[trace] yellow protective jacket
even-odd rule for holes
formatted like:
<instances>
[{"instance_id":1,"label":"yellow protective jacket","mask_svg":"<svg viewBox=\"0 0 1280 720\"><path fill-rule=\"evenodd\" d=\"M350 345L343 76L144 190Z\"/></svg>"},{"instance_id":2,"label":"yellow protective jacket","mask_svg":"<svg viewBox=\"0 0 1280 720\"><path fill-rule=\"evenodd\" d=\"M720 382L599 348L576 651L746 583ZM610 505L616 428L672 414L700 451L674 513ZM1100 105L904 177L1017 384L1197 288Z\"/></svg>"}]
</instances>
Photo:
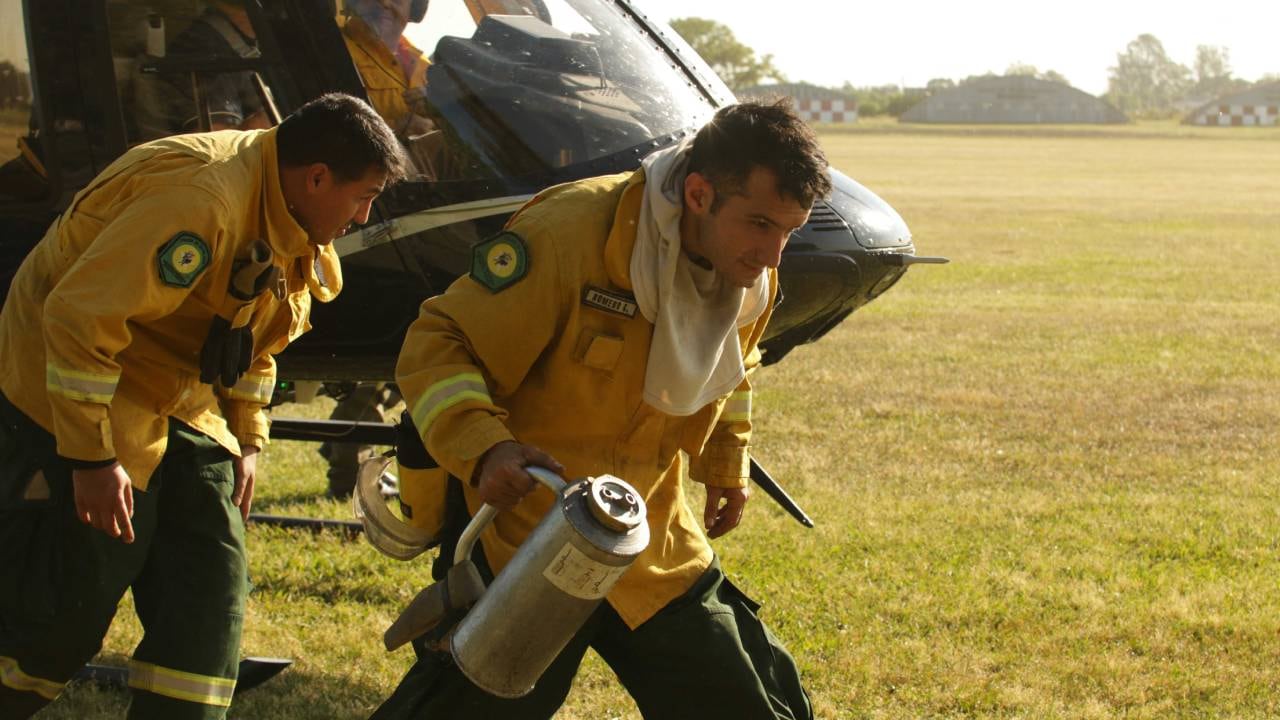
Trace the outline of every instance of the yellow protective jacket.
<instances>
[{"instance_id":1,"label":"yellow protective jacket","mask_svg":"<svg viewBox=\"0 0 1280 720\"><path fill-rule=\"evenodd\" d=\"M643 171L554 186L531 200L508 224L527 244L527 276L494 293L469 276L459 279L444 294L427 300L407 335L397 368L397 380L428 450L441 467L462 479L468 508L473 515L480 507L477 491L468 484L480 456L495 443L512 439L544 449L565 465L568 479L612 473L635 486L647 504L650 544L606 598L633 629L692 586L714 557L701 525L703 497L691 498L698 510L690 511L683 495L681 449L692 458L690 476L698 482L721 487L744 487L748 480L751 389L747 378L736 391L688 417L669 416L643 403L642 392L653 327L633 306L629 268L644 187ZM496 573L551 507L552 495L540 486L509 513L500 513L482 538L485 555ZM741 347L749 371L759 364L758 345L770 313L740 330ZM409 502L426 495L420 487L401 488ZM771 295L776 292L776 274L770 273Z\"/></svg>"},{"instance_id":2,"label":"yellow protective jacket","mask_svg":"<svg viewBox=\"0 0 1280 720\"><path fill-rule=\"evenodd\" d=\"M426 83L426 72L430 62L419 49L402 36L395 53L385 45L372 28L358 16L348 16L342 29L345 43L365 87L370 103L396 133L405 132L412 111L405 97L405 92L411 88L423 88ZM397 57L397 53L411 59L413 64L408 76Z\"/></svg>"},{"instance_id":3,"label":"yellow protective jacket","mask_svg":"<svg viewBox=\"0 0 1280 720\"><path fill-rule=\"evenodd\" d=\"M275 384L274 354L307 329L312 294L326 302L342 288L336 254L328 247L318 252L288 210L281 188L274 131L228 131L176 136L137 146L116 160L76 196L19 268L0 316L0 390L21 410L56 437L59 455L78 461L119 460L137 488L143 490L165 450L170 416L206 434L238 456L241 443L262 447L270 426L264 410ZM215 314L252 328L254 342L252 366L232 389L217 388L199 381L201 350ZM269 243L282 276L281 298L270 288L246 304L227 293L234 262L245 257L256 238ZM191 276L186 287L170 273L185 261Z\"/></svg>"}]
</instances>

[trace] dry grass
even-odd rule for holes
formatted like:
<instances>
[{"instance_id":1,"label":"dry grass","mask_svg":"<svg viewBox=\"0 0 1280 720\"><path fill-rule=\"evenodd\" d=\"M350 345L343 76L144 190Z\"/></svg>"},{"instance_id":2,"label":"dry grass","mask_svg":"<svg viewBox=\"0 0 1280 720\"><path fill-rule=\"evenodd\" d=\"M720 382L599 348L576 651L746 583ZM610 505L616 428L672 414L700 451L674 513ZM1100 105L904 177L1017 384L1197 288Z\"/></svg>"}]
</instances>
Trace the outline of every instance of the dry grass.
<instances>
[{"instance_id":1,"label":"dry grass","mask_svg":"<svg viewBox=\"0 0 1280 720\"><path fill-rule=\"evenodd\" d=\"M1280 204L1280 131L1206 131L1165 124L1069 135L886 128L827 128L823 135L832 162L893 203L912 226L920 253L950 256L951 266L915 268L897 288L819 341L762 374L756 453L815 518L817 530L804 530L760 497L743 528L716 544L727 570L765 605L763 616L801 662L818 714L826 718L1094 718L1269 717L1279 714L1280 613L1280 502ZM383 653L377 635L427 577L425 563L398 564L336 537L251 531L254 585L245 653L292 656L299 662L279 679L236 700L232 717L362 718L389 692L409 662L408 652ZM336 516L346 509L313 497L324 485L312 448L277 442L266 456L262 510ZM589 719L639 716L602 664L592 658L560 717ZM119 712L114 696L79 687L49 717L85 717ZM122 621L107 640L110 653L128 652L138 630Z\"/></svg>"}]
</instances>

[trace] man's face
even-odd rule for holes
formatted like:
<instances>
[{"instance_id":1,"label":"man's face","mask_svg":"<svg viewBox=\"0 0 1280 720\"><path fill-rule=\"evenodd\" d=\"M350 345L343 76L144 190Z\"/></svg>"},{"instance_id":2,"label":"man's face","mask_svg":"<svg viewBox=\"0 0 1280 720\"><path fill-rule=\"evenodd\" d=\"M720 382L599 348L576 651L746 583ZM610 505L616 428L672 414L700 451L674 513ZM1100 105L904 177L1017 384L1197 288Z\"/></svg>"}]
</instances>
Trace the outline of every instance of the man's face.
<instances>
[{"instance_id":1,"label":"man's face","mask_svg":"<svg viewBox=\"0 0 1280 720\"><path fill-rule=\"evenodd\" d=\"M398 37L403 31L409 21L411 0L367 0L352 6L366 23L373 27L382 36L389 37L393 36Z\"/></svg>"},{"instance_id":2,"label":"man's face","mask_svg":"<svg viewBox=\"0 0 1280 720\"><path fill-rule=\"evenodd\" d=\"M386 173L379 169L370 169L360 180L342 181L326 166L318 164L308 171L305 198L297 207L297 213L313 244L326 245L347 232L352 223L364 224L368 219L372 202L382 191L386 183Z\"/></svg>"},{"instance_id":3,"label":"man's face","mask_svg":"<svg viewBox=\"0 0 1280 720\"><path fill-rule=\"evenodd\" d=\"M695 213L698 230L696 243L686 243L686 249L710 262L713 268L737 287L752 287L766 268L777 268L781 254L791 234L808 222L809 208L795 199L779 194L775 174L762 167L755 167L749 175L741 192L721 197L720 206L712 213L710 206L715 197L714 189L705 177L698 173L691 173L686 180L685 213ZM690 190L694 191L701 198L690 198Z\"/></svg>"}]
</instances>

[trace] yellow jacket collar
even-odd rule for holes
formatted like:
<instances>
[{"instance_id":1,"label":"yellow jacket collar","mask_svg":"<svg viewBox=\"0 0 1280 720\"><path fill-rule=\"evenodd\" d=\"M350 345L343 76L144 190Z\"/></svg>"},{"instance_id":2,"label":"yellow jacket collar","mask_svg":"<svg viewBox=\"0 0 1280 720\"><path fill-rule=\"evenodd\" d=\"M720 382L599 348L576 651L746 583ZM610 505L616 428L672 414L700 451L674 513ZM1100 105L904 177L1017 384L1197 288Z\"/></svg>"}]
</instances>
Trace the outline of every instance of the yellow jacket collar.
<instances>
[{"instance_id":1,"label":"yellow jacket collar","mask_svg":"<svg viewBox=\"0 0 1280 720\"><path fill-rule=\"evenodd\" d=\"M623 190L622 196L618 204L612 227L605 246L605 266L611 283L620 289L627 291L633 290L630 273L630 265L637 234L637 223L644 195L645 179L643 170L636 170L628 180Z\"/></svg>"},{"instance_id":2,"label":"yellow jacket collar","mask_svg":"<svg viewBox=\"0 0 1280 720\"><path fill-rule=\"evenodd\" d=\"M291 213L283 192L279 166L276 138L277 127L264 132L261 140L263 185L262 196L265 239L275 253L283 258L289 258L311 255L313 247L308 234Z\"/></svg>"},{"instance_id":3,"label":"yellow jacket collar","mask_svg":"<svg viewBox=\"0 0 1280 720\"><path fill-rule=\"evenodd\" d=\"M339 258L331 243L316 249L313 261L305 265L305 277L311 293L319 302L326 303L337 297L343 287L343 280Z\"/></svg>"},{"instance_id":4,"label":"yellow jacket collar","mask_svg":"<svg viewBox=\"0 0 1280 720\"><path fill-rule=\"evenodd\" d=\"M263 169L263 188L262 195L265 236L274 253L286 260L298 258L312 295L321 302L328 302L336 297L342 286L342 274L337 254L330 245L318 247L311 243L309 235L293 215L283 194L277 151L277 127L264 132L261 141Z\"/></svg>"}]
</instances>

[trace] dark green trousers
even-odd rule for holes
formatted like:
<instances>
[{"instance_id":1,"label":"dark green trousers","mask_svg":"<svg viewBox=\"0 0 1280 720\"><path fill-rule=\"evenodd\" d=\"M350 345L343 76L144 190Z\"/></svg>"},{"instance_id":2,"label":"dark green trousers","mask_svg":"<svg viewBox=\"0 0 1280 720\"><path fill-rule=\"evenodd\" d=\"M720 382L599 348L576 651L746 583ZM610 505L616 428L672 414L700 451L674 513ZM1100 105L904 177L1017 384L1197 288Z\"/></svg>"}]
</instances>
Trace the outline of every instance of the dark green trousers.
<instances>
[{"instance_id":1,"label":"dark green trousers","mask_svg":"<svg viewBox=\"0 0 1280 720\"><path fill-rule=\"evenodd\" d=\"M231 454L208 437L171 419L167 451L144 492L134 491L134 543L127 545L76 519L70 468L56 456L53 438L0 396L0 718L25 718L49 702L61 688L99 649L125 591L131 589L144 634L130 664L131 718L223 718L235 684L247 581L242 518L231 500L234 479Z\"/></svg>"},{"instance_id":2,"label":"dark green trousers","mask_svg":"<svg viewBox=\"0 0 1280 720\"><path fill-rule=\"evenodd\" d=\"M509 720L551 718L564 701L587 648L593 648L610 666L648 720L753 720L807 720L813 716L808 697L802 686L794 660L756 616L759 606L728 581L716 561L688 592L633 631L606 602L600 606L554 661L529 695L516 699L498 698L476 687L459 670L448 653L434 651L421 642L415 644L419 657L392 695L373 715L371 720L442 720L447 718ZM453 496L448 504L449 526L439 557L451 562L459 529ZM474 559L487 582L491 576L477 543ZM438 559L434 573L438 578L444 568Z\"/></svg>"}]
</instances>

